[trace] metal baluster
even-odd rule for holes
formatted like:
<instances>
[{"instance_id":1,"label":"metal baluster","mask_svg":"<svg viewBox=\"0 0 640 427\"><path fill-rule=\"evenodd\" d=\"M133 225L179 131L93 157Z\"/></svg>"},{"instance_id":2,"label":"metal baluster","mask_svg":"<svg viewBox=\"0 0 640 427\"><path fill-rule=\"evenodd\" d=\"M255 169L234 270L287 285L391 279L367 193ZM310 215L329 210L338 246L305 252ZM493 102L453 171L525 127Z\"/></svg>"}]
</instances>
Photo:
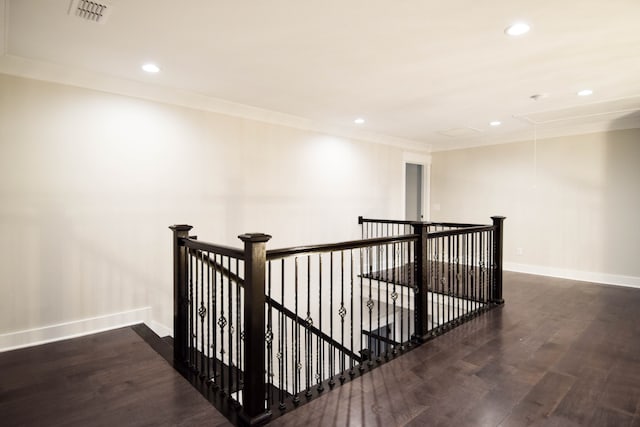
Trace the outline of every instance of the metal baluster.
<instances>
[{"instance_id":1,"label":"metal baluster","mask_svg":"<svg viewBox=\"0 0 640 427\"><path fill-rule=\"evenodd\" d=\"M240 283L236 280L236 314L237 330L235 335L236 343L236 356L237 360L236 365L236 377L238 386L238 390L240 390L241 379L240 374L245 371L243 351L244 347L241 343L244 331L244 326L243 315L245 307L243 297L243 292L241 288ZM236 257L236 275L240 276L240 260ZM238 396L241 394L238 391Z\"/></svg>"},{"instance_id":2,"label":"metal baluster","mask_svg":"<svg viewBox=\"0 0 640 427\"><path fill-rule=\"evenodd\" d=\"M446 283L445 268L445 256L446 252L445 245L445 239L446 238L442 237L437 240L440 242L439 262L440 272L440 294L441 306L440 304L441 312L441 323L442 329L446 329L446 324L448 320L444 309L448 306L446 299L446 291L445 287Z\"/></svg>"},{"instance_id":3,"label":"metal baluster","mask_svg":"<svg viewBox=\"0 0 640 427\"><path fill-rule=\"evenodd\" d=\"M221 256L220 282L220 316L218 320L218 325L220 329L220 389L224 394L224 356L225 352L224 347L224 329L227 323L227 321L224 315L224 302L225 304L224 295L224 273L223 269L224 265L224 257Z\"/></svg>"},{"instance_id":4,"label":"metal baluster","mask_svg":"<svg viewBox=\"0 0 640 427\"><path fill-rule=\"evenodd\" d=\"M377 272L378 276L377 285L377 304L375 304L377 309L377 330L379 335L381 325L380 324L380 292L382 275L385 274L382 258L384 257L382 253L384 246L377 246L378 250L377 265ZM381 340L374 338L376 345L376 358L378 362L380 362L381 346Z\"/></svg>"},{"instance_id":5,"label":"metal baluster","mask_svg":"<svg viewBox=\"0 0 640 427\"><path fill-rule=\"evenodd\" d=\"M466 305L465 316L468 318L470 310L471 304L470 273L469 275L470 265L469 240L470 234L466 233L464 234L465 244L464 248L465 254L465 265L463 277L464 280Z\"/></svg>"},{"instance_id":6,"label":"metal baluster","mask_svg":"<svg viewBox=\"0 0 640 427\"><path fill-rule=\"evenodd\" d=\"M471 269L472 273L471 280L471 285L472 299L474 302L473 306L474 312L477 307L477 301L478 301L476 293L476 255L475 234L471 232Z\"/></svg>"},{"instance_id":7,"label":"metal baluster","mask_svg":"<svg viewBox=\"0 0 640 427\"><path fill-rule=\"evenodd\" d=\"M216 254L214 254L213 272L212 295L212 309L213 309L210 321L212 324L213 333L212 334L212 356L213 372L210 378L214 386L218 386L217 371L217 334L216 330L217 322L217 301L218 281L217 277L218 275L218 271L217 264L218 258Z\"/></svg>"},{"instance_id":8,"label":"metal baluster","mask_svg":"<svg viewBox=\"0 0 640 427\"><path fill-rule=\"evenodd\" d=\"M485 300L485 253L485 232L479 233L480 243L480 268L481 280L480 295L480 299L484 306Z\"/></svg>"},{"instance_id":9,"label":"metal baluster","mask_svg":"<svg viewBox=\"0 0 640 427\"><path fill-rule=\"evenodd\" d=\"M305 395L308 399L312 396L311 389L311 378L313 369L312 368L312 339L311 332L309 328L312 324L311 309L311 266L310 255L307 255L307 317L305 321L308 327L305 332L305 370L306 390Z\"/></svg>"},{"instance_id":10,"label":"metal baluster","mask_svg":"<svg viewBox=\"0 0 640 427\"><path fill-rule=\"evenodd\" d=\"M462 321L461 302L460 276L459 272L460 252L460 235L456 235L454 241L454 266L453 273L455 280L456 309L456 318Z\"/></svg>"},{"instance_id":11,"label":"metal baluster","mask_svg":"<svg viewBox=\"0 0 640 427\"><path fill-rule=\"evenodd\" d=\"M210 383L211 375L211 335L210 337L211 331L211 288L211 256L210 252L206 252L206 257L208 262L207 267L206 281L207 297L206 313L207 325L206 327L207 331L206 358L207 359L206 372L207 382Z\"/></svg>"},{"instance_id":12,"label":"metal baluster","mask_svg":"<svg viewBox=\"0 0 640 427\"><path fill-rule=\"evenodd\" d=\"M295 264L294 274L295 296L294 294L295 317L295 321L292 327L294 328L293 333L293 341L294 345L293 349L294 357L294 379L293 377L294 395L293 402L297 405L300 399L298 394L299 392L300 376L299 343L299 327L298 304L298 256L293 259Z\"/></svg>"},{"instance_id":13,"label":"metal baluster","mask_svg":"<svg viewBox=\"0 0 640 427\"><path fill-rule=\"evenodd\" d=\"M274 404L273 398L274 398L272 390L274 374L273 371L273 352L272 343L273 339L272 316L272 304L269 302L267 312L267 322L266 320L267 329L265 336L267 359L267 399L269 406ZM271 264L270 261L267 265L267 291L268 301L272 301L272 277Z\"/></svg>"},{"instance_id":14,"label":"metal baluster","mask_svg":"<svg viewBox=\"0 0 640 427\"><path fill-rule=\"evenodd\" d=\"M495 300L495 296L493 292L494 288L495 278L495 267L494 250L493 250L495 243L493 230L489 234L489 241L490 239L489 248L489 275L490 273L489 282L489 302L490 302Z\"/></svg>"},{"instance_id":15,"label":"metal baluster","mask_svg":"<svg viewBox=\"0 0 640 427\"><path fill-rule=\"evenodd\" d=\"M317 362L318 378L318 383L319 383L317 388L318 392L322 392L324 390L323 386L324 374L324 362L325 346L323 342L318 335L318 358ZM322 254L318 254L318 284L318 292L319 300L318 298L319 310L319 330L323 332L322 321L322 312L323 308L322 303L323 302L322 295Z\"/></svg>"},{"instance_id":16,"label":"metal baluster","mask_svg":"<svg viewBox=\"0 0 640 427\"><path fill-rule=\"evenodd\" d=\"M391 296L392 301L393 305L393 340L394 342L392 351L394 355L397 354L397 342L398 342L396 334L396 298L397 300L396 286L398 278L398 275L396 271L398 268L402 268L402 264L396 263L398 254L397 250L397 246L402 244L395 244L394 242L393 246L393 273L392 280L393 290ZM387 297L388 295L388 288L387 290Z\"/></svg>"},{"instance_id":17,"label":"metal baluster","mask_svg":"<svg viewBox=\"0 0 640 427\"><path fill-rule=\"evenodd\" d=\"M280 343L280 348L279 350L281 355L280 360L280 391L281 395L279 408L283 411L286 407L285 400L288 387L288 349L286 341L287 336L286 319L283 312L280 313L281 322ZM285 271L285 260L281 259L281 297L280 301L284 306ZM284 381L284 388L282 385Z\"/></svg>"},{"instance_id":18,"label":"metal baluster","mask_svg":"<svg viewBox=\"0 0 640 427\"><path fill-rule=\"evenodd\" d=\"M341 296L340 294L341 302L340 306L341 326L341 343L344 347L344 319L346 315L346 309L344 305L344 251L340 251L341 265ZM345 356L343 352L340 352L340 380L343 384L345 380L344 374L345 368Z\"/></svg>"},{"instance_id":19,"label":"metal baluster","mask_svg":"<svg viewBox=\"0 0 640 427\"><path fill-rule=\"evenodd\" d=\"M364 350L362 329L364 325L363 320L363 312L362 305L364 273L363 256L363 248L359 248L359 263L360 291L359 295L360 295L359 305L360 319L359 328L360 344L359 346L361 350ZM362 358L358 369L362 372L364 369L364 364ZM361 356L365 354L361 352Z\"/></svg>"},{"instance_id":20,"label":"metal baluster","mask_svg":"<svg viewBox=\"0 0 640 427\"><path fill-rule=\"evenodd\" d=\"M400 292L400 313L399 317L400 323L400 351L404 350L404 319L403 312L405 308L404 305L404 293L403 284L406 289L409 289L410 285L409 280L409 272L412 266L408 265L406 260L411 258L409 257L411 241L407 241L403 246L403 248L401 251L401 257L400 264L402 267L401 275ZM405 258L405 251L407 251L407 258Z\"/></svg>"},{"instance_id":21,"label":"metal baluster","mask_svg":"<svg viewBox=\"0 0 640 427\"><path fill-rule=\"evenodd\" d=\"M452 285L451 270L452 250L451 243L451 236L447 236L447 257L446 261L447 281L447 290L448 298L447 311L448 321L451 327L454 319L454 313L452 313L452 306L454 303L453 295L451 285Z\"/></svg>"},{"instance_id":22,"label":"metal baluster","mask_svg":"<svg viewBox=\"0 0 640 427\"><path fill-rule=\"evenodd\" d=\"M203 378L205 377L205 342L204 323L206 312L206 308L204 302L204 252L200 251L200 287L201 293L199 313L201 322L201 326L200 330L201 334L200 358L201 364L200 373L200 377Z\"/></svg>"},{"instance_id":23,"label":"metal baluster","mask_svg":"<svg viewBox=\"0 0 640 427\"><path fill-rule=\"evenodd\" d=\"M368 277L369 281L368 292L368 299L366 305L368 309L369 319L368 318L369 331L371 334L373 324L372 321L372 310L373 306L372 297L372 289L373 267L373 263L371 251L375 250L375 246L370 248L368 255L368 262L369 272ZM373 347L372 344L372 337L370 333L367 337L367 348L369 351L368 365L371 367L373 365L372 356Z\"/></svg>"},{"instance_id":24,"label":"metal baluster","mask_svg":"<svg viewBox=\"0 0 640 427\"><path fill-rule=\"evenodd\" d=\"M387 330L385 336L388 340L389 336L388 332L389 326L389 283L390 275L393 277L395 274L395 266L393 262L389 263L389 244L385 245L386 265L386 270L387 272L385 284L385 327ZM390 345L387 341L384 346L385 350L385 357L388 358L389 354L389 345ZM380 334L380 331L377 332Z\"/></svg>"},{"instance_id":25,"label":"metal baluster","mask_svg":"<svg viewBox=\"0 0 640 427\"><path fill-rule=\"evenodd\" d=\"M330 252L330 317L329 315L330 323L330 336L333 342L333 320L334 316L333 293L333 285L334 281L333 276L333 252ZM334 379L335 371L335 352L332 348L329 360L329 369L330 377L329 384L332 389L335 383Z\"/></svg>"},{"instance_id":26,"label":"metal baluster","mask_svg":"<svg viewBox=\"0 0 640 427\"><path fill-rule=\"evenodd\" d=\"M354 320L354 307L353 298L354 300L353 289L354 284L353 281L353 272L354 268L353 259L353 248L350 251L350 321L350 344L351 342L350 350L353 351L354 349L354 336L353 332ZM354 366L354 361L352 356L349 356L350 364L350 371L349 373L351 378L355 377Z\"/></svg>"},{"instance_id":27,"label":"metal baluster","mask_svg":"<svg viewBox=\"0 0 640 427\"><path fill-rule=\"evenodd\" d=\"M233 301L233 289L230 276L227 277L228 291L228 309L229 313L228 346L228 382L229 396L233 393L232 389L233 385L233 373L232 369L233 365L233 335L235 330L232 299ZM227 257L227 271L231 272L231 257Z\"/></svg>"},{"instance_id":28,"label":"metal baluster","mask_svg":"<svg viewBox=\"0 0 640 427\"><path fill-rule=\"evenodd\" d=\"M189 258L189 308L189 326L190 324L189 333L190 341L189 356L189 366L192 370L195 366L194 343L194 330L193 307L194 298L193 293L193 256L190 255Z\"/></svg>"},{"instance_id":29,"label":"metal baluster","mask_svg":"<svg viewBox=\"0 0 640 427\"><path fill-rule=\"evenodd\" d=\"M432 315L431 320L431 329L435 331L438 325L436 300L437 296L436 290L434 284L437 280L437 264L435 264L437 260L437 250L435 245L436 241L435 239L427 239L427 255L430 259L424 261L428 262L431 267L427 277L428 285L426 288L429 293L430 291L431 300L430 302ZM430 305L428 301L426 305Z\"/></svg>"},{"instance_id":30,"label":"metal baluster","mask_svg":"<svg viewBox=\"0 0 640 427\"><path fill-rule=\"evenodd\" d=\"M415 277L412 276L412 272L414 268L411 264L413 257L411 249L412 248L411 243L413 242L408 242L408 251L406 261L405 259L406 265L404 275L405 278L404 283L406 284L405 289L401 289L400 296L401 300L400 304L402 308L400 319L401 324L400 326L402 346L401 344L401 350L405 350L405 343L409 343L411 334L410 320L410 312L409 308L410 304L409 299L410 291L412 283L415 282ZM407 335L405 340L404 333L404 312L407 311L407 321L406 323ZM404 302L405 292L407 295L407 303L406 307Z\"/></svg>"},{"instance_id":31,"label":"metal baluster","mask_svg":"<svg viewBox=\"0 0 640 427\"><path fill-rule=\"evenodd\" d=\"M487 231L485 234L487 243L485 247L485 272L486 280L485 287L486 285L485 294L485 302L488 307L491 302L491 243L491 233Z\"/></svg>"}]
</instances>

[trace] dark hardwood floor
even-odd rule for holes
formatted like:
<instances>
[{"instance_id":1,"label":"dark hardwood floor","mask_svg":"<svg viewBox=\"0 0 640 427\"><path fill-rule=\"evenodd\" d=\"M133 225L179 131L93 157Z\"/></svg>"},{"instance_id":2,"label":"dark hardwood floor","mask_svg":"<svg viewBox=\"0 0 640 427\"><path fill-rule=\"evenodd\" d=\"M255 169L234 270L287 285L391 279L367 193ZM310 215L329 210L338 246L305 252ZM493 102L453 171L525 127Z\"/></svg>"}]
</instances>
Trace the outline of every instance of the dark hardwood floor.
<instances>
[{"instance_id":1,"label":"dark hardwood floor","mask_svg":"<svg viewBox=\"0 0 640 427\"><path fill-rule=\"evenodd\" d=\"M274 426L556 426L640 426L640 290L507 272L504 277L506 305L459 327L302 407L273 421Z\"/></svg>"},{"instance_id":2,"label":"dark hardwood floor","mask_svg":"<svg viewBox=\"0 0 640 427\"><path fill-rule=\"evenodd\" d=\"M579 425L640 427L640 290L505 272L505 306L477 318L273 421L273 426L575 426ZM160 426L169 425L202 426L229 425L225 419L130 327L118 330L11 352L0 353L0 426Z\"/></svg>"},{"instance_id":3,"label":"dark hardwood floor","mask_svg":"<svg viewBox=\"0 0 640 427\"><path fill-rule=\"evenodd\" d=\"M124 328L88 336L4 353L0 353L0 426L116 426L232 426L229 422L203 397L131 328Z\"/></svg>"}]
</instances>

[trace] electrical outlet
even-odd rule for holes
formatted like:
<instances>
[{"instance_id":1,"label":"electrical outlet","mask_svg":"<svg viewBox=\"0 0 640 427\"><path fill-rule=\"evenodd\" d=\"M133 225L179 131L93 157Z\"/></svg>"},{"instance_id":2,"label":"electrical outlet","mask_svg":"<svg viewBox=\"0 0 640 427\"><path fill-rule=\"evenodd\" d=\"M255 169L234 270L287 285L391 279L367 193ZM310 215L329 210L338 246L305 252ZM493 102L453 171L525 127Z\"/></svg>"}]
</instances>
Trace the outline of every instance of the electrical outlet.
<instances>
[{"instance_id":1,"label":"electrical outlet","mask_svg":"<svg viewBox=\"0 0 640 427\"><path fill-rule=\"evenodd\" d=\"M519 247L519 248L516 249L516 253L518 256L522 256L523 254L523 249Z\"/></svg>"}]
</instances>

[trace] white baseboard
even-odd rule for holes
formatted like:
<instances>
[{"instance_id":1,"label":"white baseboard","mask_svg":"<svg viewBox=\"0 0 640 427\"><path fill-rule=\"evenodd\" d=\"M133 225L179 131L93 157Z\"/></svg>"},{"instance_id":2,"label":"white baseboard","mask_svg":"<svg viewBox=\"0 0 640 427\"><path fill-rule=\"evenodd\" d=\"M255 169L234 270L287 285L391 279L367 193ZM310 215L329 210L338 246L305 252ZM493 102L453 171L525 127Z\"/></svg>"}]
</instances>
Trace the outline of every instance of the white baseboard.
<instances>
[{"instance_id":1,"label":"white baseboard","mask_svg":"<svg viewBox=\"0 0 640 427\"><path fill-rule=\"evenodd\" d=\"M506 262L502 265L504 270L509 271L539 275L589 282L600 284L606 284L630 287L640 288L640 277L591 272L557 268L524 264Z\"/></svg>"},{"instance_id":2,"label":"white baseboard","mask_svg":"<svg viewBox=\"0 0 640 427\"><path fill-rule=\"evenodd\" d=\"M0 352L38 345L47 343L91 334L144 322L149 324L151 316L151 306L137 309L101 316L25 330L4 334L0 334Z\"/></svg>"},{"instance_id":3,"label":"white baseboard","mask_svg":"<svg viewBox=\"0 0 640 427\"><path fill-rule=\"evenodd\" d=\"M169 336L173 337L173 329L153 320L146 322L146 323L148 327L152 330L160 337L164 337Z\"/></svg>"}]
</instances>

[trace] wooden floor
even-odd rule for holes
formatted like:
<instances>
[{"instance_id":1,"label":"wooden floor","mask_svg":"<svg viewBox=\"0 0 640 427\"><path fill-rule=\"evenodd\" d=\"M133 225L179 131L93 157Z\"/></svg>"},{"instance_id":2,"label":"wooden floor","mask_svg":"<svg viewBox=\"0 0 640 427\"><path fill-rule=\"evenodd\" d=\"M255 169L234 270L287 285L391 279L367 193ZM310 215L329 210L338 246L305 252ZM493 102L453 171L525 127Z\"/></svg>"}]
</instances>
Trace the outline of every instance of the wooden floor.
<instances>
[{"instance_id":1,"label":"wooden floor","mask_svg":"<svg viewBox=\"0 0 640 427\"><path fill-rule=\"evenodd\" d=\"M640 426L640 290L505 272L505 307L494 310L416 349L272 422L273 426L547 426ZM127 328L82 338L0 354L0 426L161 426L168 425L205 426L228 425L225 419L131 329Z\"/></svg>"},{"instance_id":2,"label":"wooden floor","mask_svg":"<svg viewBox=\"0 0 640 427\"><path fill-rule=\"evenodd\" d=\"M103 426L107 427L138 426L232 426L227 420L130 327L88 336L0 354L0 425L5 427L14 426Z\"/></svg>"},{"instance_id":3,"label":"wooden floor","mask_svg":"<svg viewBox=\"0 0 640 427\"><path fill-rule=\"evenodd\" d=\"M513 273L504 273L506 306L492 311L345 385L272 422L274 426L545 426L640 426L640 290Z\"/></svg>"}]
</instances>

